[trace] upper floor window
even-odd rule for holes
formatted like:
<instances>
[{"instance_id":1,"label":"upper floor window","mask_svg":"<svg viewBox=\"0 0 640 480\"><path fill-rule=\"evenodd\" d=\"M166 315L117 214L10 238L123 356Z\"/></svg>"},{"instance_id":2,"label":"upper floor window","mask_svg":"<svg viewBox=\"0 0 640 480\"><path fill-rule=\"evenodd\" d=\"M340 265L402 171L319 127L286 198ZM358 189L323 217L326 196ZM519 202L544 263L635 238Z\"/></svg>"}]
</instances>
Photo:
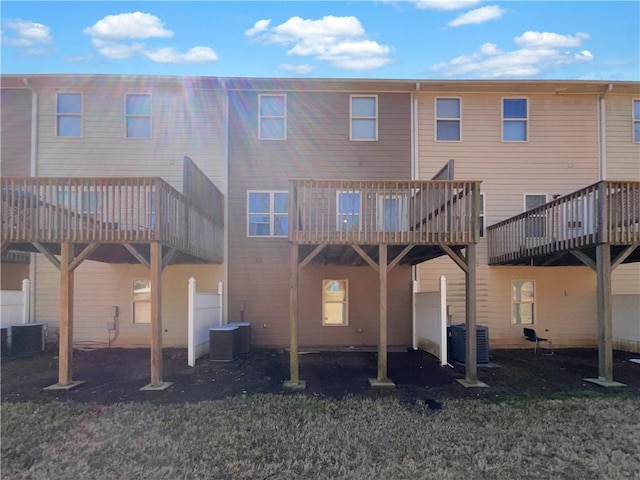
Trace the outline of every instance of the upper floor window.
<instances>
[{"instance_id":1,"label":"upper floor window","mask_svg":"<svg viewBox=\"0 0 640 480\"><path fill-rule=\"evenodd\" d=\"M640 142L640 99L633 99L633 134L634 142Z\"/></svg>"},{"instance_id":2,"label":"upper floor window","mask_svg":"<svg viewBox=\"0 0 640 480\"><path fill-rule=\"evenodd\" d=\"M56 129L56 133L58 137L82 137L82 93L57 93L57 105L56 110L57 114Z\"/></svg>"},{"instance_id":3,"label":"upper floor window","mask_svg":"<svg viewBox=\"0 0 640 480\"><path fill-rule=\"evenodd\" d=\"M126 104L125 108L126 126L126 138L151 138L151 134L152 130L151 121L152 106L150 94L126 94Z\"/></svg>"},{"instance_id":4,"label":"upper floor window","mask_svg":"<svg viewBox=\"0 0 640 480\"><path fill-rule=\"evenodd\" d=\"M350 140L359 141L376 141L378 136L377 115L377 96L370 96L352 95L350 98Z\"/></svg>"},{"instance_id":5,"label":"upper floor window","mask_svg":"<svg viewBox=\"0 0 640 480\"><path fill-rule=\"evenodd\" d=\"M458 98L436 98L436 141L461 141L461 100Z\"/></svg>"},{"instance_id":6,"label":"upper floor window","mask_svg":"<svg viewBox=\"0 0 640 480\"><path fill-rule=\"evenodd\" d=\"M528 140L528 102L526 98L504 98L502 107L503 119L502 123L503 131L502 137L503 141L524 142Z\"/></svg>"},{"instance_id":7,"label":"upper floor window","mask_svg":"<svg viewBox=\"0 0 640 480\"><path fill-rule=\"evenodd\" d=\"M284 191L248 191L248 237L259 236L284 237L288 236L288 192Z\"/></svg>"},{"instance_id":8,"label":"upper floor window","mask_svg":"<svg viewBox=\"0 0 640 480\"><path fill-rule=\"evenodd\" d=\"M259 138L263 140L281 140L286 139L286 95L259 95Z\"/></svg>"},{"instance_id":9,"label":"upper floor window","mask_svg":"<svg viewBox=\"0 0 640 480\"><path fill-rule=\"evenodd\" d=\"M338 231L356 231L360 230L360 191L341 191L337 193L336 205L337 213L337 224L336 226Z\"/></svg>"}]
</instances>

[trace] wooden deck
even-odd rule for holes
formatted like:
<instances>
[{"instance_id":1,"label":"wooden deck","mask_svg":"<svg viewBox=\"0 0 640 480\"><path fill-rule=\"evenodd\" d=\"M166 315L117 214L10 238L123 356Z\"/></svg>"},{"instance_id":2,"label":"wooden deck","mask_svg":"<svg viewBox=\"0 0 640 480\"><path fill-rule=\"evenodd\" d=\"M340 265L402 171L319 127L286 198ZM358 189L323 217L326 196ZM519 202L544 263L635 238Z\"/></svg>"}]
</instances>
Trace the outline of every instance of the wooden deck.
<instances>
[{"instance_id":1,"label":"wooden deck","mask_svg":"<svg viewBox=\"0 0 640 480\"><path fill-rule=\"evenodd\" d=\"M1 239L3 246L10 245L12 250L38 251L37 245L42 245L52 253L58 254L60 243L69 242L81 249L86 245L96 243L97 247L88 258L115 263L137 262L126 245L137 244L143 252L151 242L158 242L166 248L178 250L173 263L218 263L222 262L223 195L211 184L199 189L192 187L190 196L183 195L159 177L116 177L112 178L92 177L3 177L1 181L2 215Z\"/></svg>"},{"instance_id":2,"label":"wooden deck","mask_svg":"<svg viewBox=\"0 0 640 480\"><path fill-rule=\"evenodd\" d=\"M363 257L348 246L357 245L373 258L377 259L378 245L388 245L391 259L408 245L413 245L413 251L403 256L403 263L417 263L445 254L440 246L463 246L477 242L479 238L479 181L425 181L293 180L290 187L289 240L299 246L304 257L316 245L324 245L323 253L316 260L325 263L352 265L364 265Z\"/></svg>"},{"instance_id":3,"label":"wooden deck","mask_svg":"<svg viewBox=\"0 0 640 480\"><path fill-rule=\"evenodd\" d=\"M546 204L493 225L487 228L489 252L489 263L493 265L578 265L582 262L574 252L583 252L589 257L593 257L597 245L609 244L613 255L625 251L630 252L625 258L625 262L640 261L640 249L632 246L640 247L640 182L602 181L552 201Z\"/></svg>"}]
</instances>

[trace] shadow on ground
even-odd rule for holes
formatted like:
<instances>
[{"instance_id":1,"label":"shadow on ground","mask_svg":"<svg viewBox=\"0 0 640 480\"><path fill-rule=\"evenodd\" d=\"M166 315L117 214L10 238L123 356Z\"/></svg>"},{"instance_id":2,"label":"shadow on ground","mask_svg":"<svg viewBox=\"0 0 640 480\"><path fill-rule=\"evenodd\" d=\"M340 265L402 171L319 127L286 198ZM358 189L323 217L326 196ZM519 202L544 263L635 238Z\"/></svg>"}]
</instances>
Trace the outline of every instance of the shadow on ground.
<instances>
[{"instance_id":1,"label":"shadow on ground","mask_svg":"<svg viewBox=\"0 0 640 480\"><path fill-rule=\"evenodd\" d=\"M614 380L628 384L622 389L604 389L583 380L588 377L598 377L598 349L562 349L549 356L534 355L530 349L522 350L491 350L490 364L478 367L478 378L490 387L466 389L454 380L464 377L464 365L441 366L436 358L422 351L390 352L388 356L388 377L396 383L397 388L387 392L372 391L368 379L376 376L377 356L375 352L308 352L300 355L300 375L307 383L306 395L338 399L348 395L394 395L410 404L421 401L436 409L441 401L454 398L489 398L496 399L521 396L539 398L567 395L628 395L640 397L640 364L629 361L640 354L614 351ZM25 358L2 358L1 397L3 402L67 400L105 404L143 400L161 403L181 403L224 398L228 396L261 393L292 394L282 386L289 374L288 351L275 349L253 349L249 355L234 364L212 363L204 356L194 368L188 367L186 349L164 349L163 379L174 384L165 391L141 392L140 388L149 382L149 348L106 348L89 351L74 351L74 380L85 380L84 384L70 391L45 391L41 389L57 382L58 353L48 352Z\"/></svg>"}]
</instances>

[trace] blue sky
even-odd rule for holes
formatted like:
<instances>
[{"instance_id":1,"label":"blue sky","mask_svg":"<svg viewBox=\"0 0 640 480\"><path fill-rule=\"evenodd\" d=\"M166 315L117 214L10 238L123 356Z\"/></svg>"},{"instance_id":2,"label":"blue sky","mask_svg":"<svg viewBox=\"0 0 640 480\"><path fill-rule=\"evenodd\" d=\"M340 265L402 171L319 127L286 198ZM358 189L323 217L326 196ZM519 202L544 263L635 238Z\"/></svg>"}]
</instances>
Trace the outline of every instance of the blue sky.
<instances>
[{"instance_id":1,"label":"blue sky","mask_svg":"<svg viewBox=\"0 0 640 480\"><path fill-rule=\"evenodd\" d=\"M493 78L640 80L640 1L534 1L422 0L407 1L380 0L376 1L273 2L223 1L172 2L168 1L123 2L1 1L2 28L2 73L95 73L332 78L484 79Z\"/></svg>"}]
</instances>

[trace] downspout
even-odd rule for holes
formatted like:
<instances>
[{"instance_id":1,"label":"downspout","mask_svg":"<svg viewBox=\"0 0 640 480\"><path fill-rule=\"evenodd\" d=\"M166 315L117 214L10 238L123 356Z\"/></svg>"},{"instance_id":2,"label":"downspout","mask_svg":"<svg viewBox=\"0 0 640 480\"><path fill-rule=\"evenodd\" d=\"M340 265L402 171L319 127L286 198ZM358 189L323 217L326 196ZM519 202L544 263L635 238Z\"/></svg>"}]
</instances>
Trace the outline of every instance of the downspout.
<instances>
[{"instance_id":1,"label":"downspout","mask_svg":"<svg viewBox=\"0 0 640 480\"><path fill-rule=\"evenodd\" d=\"M23 76L23 83L32 92L31 130L30 161L30 176L37 176L38 148L39 104L39 99L37 91L32 86L27 78ZM36 259L37 257L35 253L31 253L29 265L29 279L31 284L30 291L30 300L29 323L35 322L36 314Z\"/></svg>"},{"instance_id":2,"label":"downspout","mask_svg":"<svg viewBox=\"0 0 640 480\"><path fill-rule=\"evenodd\" d=\"M223 172L222 189L224 196L223 223L223 259L222 264L224 285L222 303L222 324L227 324L229 320L229 308L228 301L229 297L228 266L228 223L229 189L229 98L226 81L222 78L221 83L223 95Z\"/></svg>"},{"instance_id":3,"label":"downspout","mask_svg":"<svg viewBox=\"0 0 640 480\"><path fill-rule=\"evenodd\" d=\"M607 179L607 166L606 143L606 109L605 96L613 90L613 84L609 83L604 92L598 95L598 122L599 126L598 139L598 145L599 149L598 154L598 181L602 181Z\"/></svg>"},{"instance_id":4,"label":"downspout","mask_svg":"<svg viewBox=\"0 0 640 480\"><path fill-rule=\"evenodd\" d=\"M418 97L417 93L420 89L420 83L416 81L415 92L412 92L411 97L412 102L411 105L411 180L419 180L419 163L418 146L419 142L418 127ZM417 320L416 315L415 295L418 291L418 270L416 265L412 265L412 286L411 290L412 294L412 348L418 350L418 342L416 324Z\"/></svg>"}]
</instances>

